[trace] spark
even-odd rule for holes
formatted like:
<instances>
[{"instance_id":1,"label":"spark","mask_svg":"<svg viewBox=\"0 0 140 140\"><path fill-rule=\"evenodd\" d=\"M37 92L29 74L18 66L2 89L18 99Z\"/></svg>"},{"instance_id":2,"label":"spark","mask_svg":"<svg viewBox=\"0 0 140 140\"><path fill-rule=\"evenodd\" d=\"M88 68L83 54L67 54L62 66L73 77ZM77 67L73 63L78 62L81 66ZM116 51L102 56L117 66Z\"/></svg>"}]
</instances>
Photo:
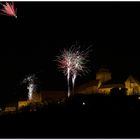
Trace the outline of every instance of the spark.
<instances>
[{"instance_id":1,"label":"spark","mask_svg":"<svg viewBox=\"0 0 140 140\"><path fill-rule=\"evenodd\" d=\"M74 48L76 47L72 47L68 49L64 49L64 50L61 54L61 55L57 57L58 67L63 71L64 75L68 76L67 77L68 91L68 98L70 95L70 79L72 76L72 80L73 90L74 90L75 81L77 76L82 74L81 73L81 72L83 73L88 71L86 71L86 67L85 65L87 61L88 53L90 51L87 51L88 49L84 51L80 51L80 47Z\"/></svg>"},{"instance_id":2,"label":"spark","mask_svg":"<svg viewBox=\"0 0 140 140\"><path fill-rule=\"evenodd\" d=\"M17 18L16 12L17 14L17 9L15 7L13 2L11 3L6 2L6 4L2 4L1 2L1 4L3 7L4 8L0 10L4 13L1 13L1 14L9 16L15 16L13 17Z\"/></svg>"}]
</instances>

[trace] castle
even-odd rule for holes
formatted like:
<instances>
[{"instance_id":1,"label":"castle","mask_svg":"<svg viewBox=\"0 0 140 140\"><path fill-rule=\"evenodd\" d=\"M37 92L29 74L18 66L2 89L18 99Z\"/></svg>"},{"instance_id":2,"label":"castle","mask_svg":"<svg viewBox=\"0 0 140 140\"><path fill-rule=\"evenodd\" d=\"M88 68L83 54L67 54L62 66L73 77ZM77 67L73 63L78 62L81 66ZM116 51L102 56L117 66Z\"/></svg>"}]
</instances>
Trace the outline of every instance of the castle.
<instances>
[{"instance_id":1,"label":"castle","mask_svg":"<svg viewBox=\"0 0 140 140\"><path fill-rule=\"evenodd\" d=\"M76 89L76 93L90 94L97 93L106 94L110 94L111 89L116 88L120 89L125 88L127 89L127 95L129 95L140 94L140 82L135 78L131 75L127 77L127 79L122 82L117 83L112 79L112 75L110 71L107 69L101 68L103 69L99 69L96 74L96 79L89 82L85 84L83 84L77 87Z\"/></svg>"},{"instance_id":2,"label":"castle","mask_svg":"<svg viewBox=\"0 0 140 140\"><path fill-rule=\"evenodd\" d=\"M89 82L76 87L75 89L75 93L78 94L78 93L83 94L94 94L96 93L101 94L99 93L109 95L112 88L118 88L120 91L122 88L126 88L127 90L127 95L140 95L140 82L135 78L131 75L130 75L122 82L115 82L117 81L113 79L112 76L111 72L107 69L101 68L103 69L99 69L96 73L96 79ZM42 91L39 93L34 93L33 96L34 94L32 101L25 100L21 101L18 101L18 109L22 108L22 107L26 106L31 103L38 103L43 101L52 102L58 102L66 98L67 96L67 91ZM5 109L9 111L9 108L7 108ZM11 110L11 105L10 108Z\"/></svg>"},{"instance_id":3,"label":"castle","mask_svg":"<svg viewBox=\"0 0 140 140\"><path fill-rule=\"evenodd\" d=\"M89 82L76 87L75 90L75 94L79 94L77 93L84 94L93 94L97 93L106 94L106 95L110 94L111 89L116 88L118 88L120 91L122 88L126 88L127 90L127 95L136 95L136 94L140 95L140 82L135 78L131 75L126 78L123 82L115 82L117 81L113 79L112 76L111 72L108 69L102 68L96 72L96 79ZM52 91L41 91L40 93L36 94L32 94L37 96L33 96L32 103L45 101L50 102L58 102L62 100L67 97L67 91L54 91L50 90ZM28 101L19 101L18 104L19 109L20 107L25 106L31 102Z\"/></svg>"}]
</instances>

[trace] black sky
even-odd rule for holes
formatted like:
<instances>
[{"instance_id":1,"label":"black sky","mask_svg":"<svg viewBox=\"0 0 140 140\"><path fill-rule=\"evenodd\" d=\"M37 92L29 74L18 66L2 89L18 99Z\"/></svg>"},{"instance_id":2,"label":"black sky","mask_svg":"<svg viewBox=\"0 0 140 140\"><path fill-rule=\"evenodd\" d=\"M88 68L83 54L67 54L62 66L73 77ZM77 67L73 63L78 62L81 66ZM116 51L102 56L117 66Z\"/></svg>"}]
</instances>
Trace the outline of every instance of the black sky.
<instances>
[{"instance_id":1,"label":"black sky","mask_svg":"<svg viewBox=\"0 0 140 140\"><path fill-rule=\"evenodd\" d=\"M83 81L87 81L95 77L95 72L102 66L109 68L112 72L114 77L119 77L133 73L139 77L140 77L140 62L139 64L140 56L139 48L140 44L140 2L111 2L113 3L107 2L61 2L15 2L15 6L17 7L17 14L18 18L4 16L0 16L0 48L1 46L0 55L0 61L1 67L0 72L1 90L2 94L13 92L19 85L20 81L28 74L37 73L40 80L46 88L50 89L66 88L66 80L62 73L57 69L56 62L53 61L63 48L71 46L76 42L81 43L81 48L84 49L90 45L92 45L92 52L90 56L89 70L92 71L85 76L77 79L77 82Z\"/></svg>"}]
</instances>

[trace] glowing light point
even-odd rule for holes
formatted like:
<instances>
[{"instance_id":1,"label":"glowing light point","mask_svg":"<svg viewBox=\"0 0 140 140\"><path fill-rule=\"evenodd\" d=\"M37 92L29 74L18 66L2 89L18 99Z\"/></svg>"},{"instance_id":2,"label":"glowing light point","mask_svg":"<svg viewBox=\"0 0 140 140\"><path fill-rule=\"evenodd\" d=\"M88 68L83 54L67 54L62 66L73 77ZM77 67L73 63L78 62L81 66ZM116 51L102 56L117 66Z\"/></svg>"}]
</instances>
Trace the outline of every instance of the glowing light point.
<instances>
[{"instance_id":1,"label":"glowing light point","mask_svg":"<svg viewBox=\"0 0 140 140\"><path fill-rule=\"evenodd\" d=\"M84 102L81 104L84 106L87 104Z\"/></svg>"}]
</instances>

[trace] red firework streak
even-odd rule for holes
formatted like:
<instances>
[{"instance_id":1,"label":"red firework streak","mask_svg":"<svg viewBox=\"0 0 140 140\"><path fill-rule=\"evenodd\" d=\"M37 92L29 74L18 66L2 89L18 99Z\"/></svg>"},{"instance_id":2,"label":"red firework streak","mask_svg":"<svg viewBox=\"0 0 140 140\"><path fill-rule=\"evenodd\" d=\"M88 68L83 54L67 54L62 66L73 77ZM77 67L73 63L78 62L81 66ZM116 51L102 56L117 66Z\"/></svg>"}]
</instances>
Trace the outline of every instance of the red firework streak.
<instances>
[{"instance_id":1,"label":"red firework streak","mask_svg":"<svg viewBox=\"0 0 140 140\"><path fill-rule=\"evenodd\" d=\"M4 8L0 10L4 13L1 13L1 14L9 16L15 16L13 17L17 18L16 12L17 14L17 9L15 9L13 1L12 3L5 2L7 3L5 4L1 4L3 7Z\"/></svg>"}]
</instances>

